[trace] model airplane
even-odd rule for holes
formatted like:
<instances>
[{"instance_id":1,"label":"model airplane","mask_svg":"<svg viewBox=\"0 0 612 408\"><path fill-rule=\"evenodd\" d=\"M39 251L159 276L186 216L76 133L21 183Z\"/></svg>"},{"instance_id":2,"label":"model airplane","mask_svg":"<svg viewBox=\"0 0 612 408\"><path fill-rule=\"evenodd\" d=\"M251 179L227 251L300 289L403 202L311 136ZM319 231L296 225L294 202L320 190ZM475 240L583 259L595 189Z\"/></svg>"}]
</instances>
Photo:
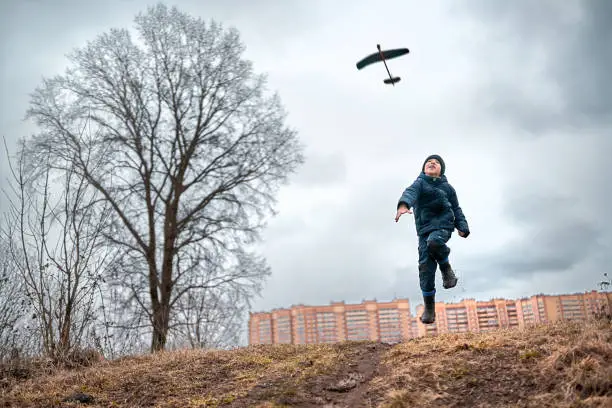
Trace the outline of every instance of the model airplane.
<instances>
[{"instance_id":1,"label":"model airplane","mask_svg":"<svg viewBox=\"0 0 612 408\"><path fill-rule=\"evenodd\" d=\"M387 65L386 60L393 59L405 55L409 53L409 48L402 48L386 50L381 50L380 44L377 44L378 52L371 54L367 56L361 60L356 64L357 69L360 70L374 63L383 62L387 71L389 78L384 79L383 82L387 84L395 85L395 83L399 82L401 78L398 76L392 76Z\"/></svg>"}]
</instances>

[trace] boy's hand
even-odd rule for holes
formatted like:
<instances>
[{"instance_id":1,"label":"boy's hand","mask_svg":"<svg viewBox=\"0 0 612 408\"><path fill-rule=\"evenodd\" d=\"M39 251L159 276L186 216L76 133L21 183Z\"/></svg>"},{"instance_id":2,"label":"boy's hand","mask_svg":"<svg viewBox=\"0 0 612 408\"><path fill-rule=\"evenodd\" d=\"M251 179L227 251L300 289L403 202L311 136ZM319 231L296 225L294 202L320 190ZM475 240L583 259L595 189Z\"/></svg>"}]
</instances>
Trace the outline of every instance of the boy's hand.
<instances>
[{"instance_id":1,"label":"boy's hand","mask_svg":"<svg viewBox=\"0 0 612 408\"><path fill-rule=\"evenodd\" d=\"M399 222L398 221L401 216L402 215L406 213L412 214L412 210L411 210L407 207L404 205L400 205L400 206L397 211L395 219L395 222Z\"/></svg>"},{"instance_id":2,"label":"boy's hand","mask_svg":"<svg viewBox=\"0 0 612 408\"><path fill-rule=\"evenodd\" d=\"M466 234L462 231L458 230L458 235L462 237L466 237Z\"/></svg>"}]
</instances>

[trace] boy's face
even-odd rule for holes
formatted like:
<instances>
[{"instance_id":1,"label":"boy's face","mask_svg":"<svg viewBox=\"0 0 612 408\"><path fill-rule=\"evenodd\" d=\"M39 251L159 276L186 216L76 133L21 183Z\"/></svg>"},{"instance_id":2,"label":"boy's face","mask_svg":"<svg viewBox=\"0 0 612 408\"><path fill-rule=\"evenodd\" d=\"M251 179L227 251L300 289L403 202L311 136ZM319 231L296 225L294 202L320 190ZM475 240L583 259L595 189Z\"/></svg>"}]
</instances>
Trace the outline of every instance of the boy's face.
<instances>
[{"instance_id":1,"label":"boy's face","mask_svg":"<svg viewBox=\"0 0 612 408\"><path fill-rule=\"evenodd\" d=\"M433 177L438 177L440 174L441 170L441 166L437 159L431 159L426 162L424 171L426 175Z\"/></svg>"}]
</instances>

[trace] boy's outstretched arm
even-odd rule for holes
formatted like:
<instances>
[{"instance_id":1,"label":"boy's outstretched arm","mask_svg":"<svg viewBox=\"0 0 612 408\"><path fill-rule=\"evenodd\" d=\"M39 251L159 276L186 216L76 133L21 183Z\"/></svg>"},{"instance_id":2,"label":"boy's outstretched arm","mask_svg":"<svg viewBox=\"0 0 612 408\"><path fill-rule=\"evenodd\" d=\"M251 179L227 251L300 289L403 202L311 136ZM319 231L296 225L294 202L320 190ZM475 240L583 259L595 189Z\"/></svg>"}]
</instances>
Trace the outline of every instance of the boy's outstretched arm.
<instances>
[{"instance_id":1,"label":"boy's outstretched arm","mask_svg":"<svg viewBox=\"0 0 612 408\"><path fill-rule=\"evenodd\" d=\"M420 193L421 187L421 183L420 179L416 179L412 184L412 185L405 189L397 204L397 213L395 219L396 223L398 221L400 216L406 212L411 213L410 209L413 207Z\"/></svg>"},{"instance_id":2,"label":"boy's outstretched arm","mask_svg":"<svg viewBox=\"0 0 612 408\"><path fill-rule=\"evenodd\" d=\"M449 198L455 217L455 227L462 235L465 239L470 233L469 226L467 222L466 218L459 204L457 195L455 189L451 187L452 192Z\"/></svg>"}]
</instances>

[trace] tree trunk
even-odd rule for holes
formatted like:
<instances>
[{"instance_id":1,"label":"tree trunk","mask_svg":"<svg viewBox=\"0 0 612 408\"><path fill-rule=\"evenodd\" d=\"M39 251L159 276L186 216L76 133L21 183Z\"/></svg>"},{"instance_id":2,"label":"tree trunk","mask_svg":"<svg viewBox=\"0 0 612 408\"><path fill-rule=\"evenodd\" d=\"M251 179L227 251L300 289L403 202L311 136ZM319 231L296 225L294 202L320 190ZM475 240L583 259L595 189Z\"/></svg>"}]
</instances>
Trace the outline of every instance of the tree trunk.
<instances>
[{"instance_id":1,"label":"tree trunk","mask_svg":"<svg viewBox=\"0 0 612 408\"><path fill-rule=\"evenodd\" d=\"M170 239L171 243L165 244L165 254L162 269L162 278L160 288L160 298L154 303L153 330L151 348L152 352L160 351L165 349L169 327L170 311L170 305L172 290L172 248L174 240Z\"/></svg>"},{"instance_id":2,"label":"tree trunk","mask_svg":"<svg viewBox=\"0 0 612 408\"><path fill-rule=\"evenodd\" d=\"M163 351L165 347L167 338L168 326L168 322L165 316L168 313L164 313L164 307L159 304L154 312L153 321L153 328L151 348L151 352Z\"/></svg>"},{"instance_id":3,"label":"tree trunk","mask_svg":"<svg viewBox=\"0 0 612 408\"><path fill-rule=\"evenodd\" d=\"M62 326L60 336L59 346L60 352L65 353L69 351L71 347L70 340L70 332L72 320L71 321L72 313L70 307L66 311L64 318L65 319Z\"/></svg>"}]
</instances>

